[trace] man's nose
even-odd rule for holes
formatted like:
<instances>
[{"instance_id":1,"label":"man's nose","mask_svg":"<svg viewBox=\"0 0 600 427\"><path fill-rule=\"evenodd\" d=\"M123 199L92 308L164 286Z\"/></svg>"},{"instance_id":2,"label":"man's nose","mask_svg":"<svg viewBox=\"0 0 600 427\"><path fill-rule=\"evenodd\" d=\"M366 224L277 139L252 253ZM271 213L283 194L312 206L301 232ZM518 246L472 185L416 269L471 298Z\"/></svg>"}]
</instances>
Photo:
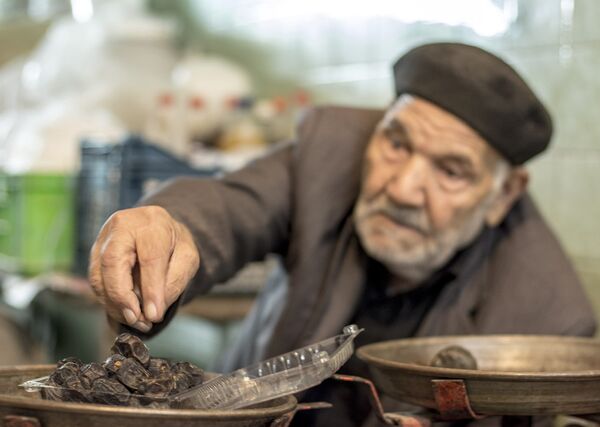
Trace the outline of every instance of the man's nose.
<instances>
[{"instance_id":1,"label":"man's nose","mask_svg":"<svg viewBox=\"0 0 600 427\"><path fill-rule=\"evenodd\" d=\"M426 162L418 157L412 156L408 161L399 166L397 171L387 184L386 191L389 196L396 204L414 207L421 207L425 204L426 198L426 183L428 174Z\"/></svg>"}]
</instances>

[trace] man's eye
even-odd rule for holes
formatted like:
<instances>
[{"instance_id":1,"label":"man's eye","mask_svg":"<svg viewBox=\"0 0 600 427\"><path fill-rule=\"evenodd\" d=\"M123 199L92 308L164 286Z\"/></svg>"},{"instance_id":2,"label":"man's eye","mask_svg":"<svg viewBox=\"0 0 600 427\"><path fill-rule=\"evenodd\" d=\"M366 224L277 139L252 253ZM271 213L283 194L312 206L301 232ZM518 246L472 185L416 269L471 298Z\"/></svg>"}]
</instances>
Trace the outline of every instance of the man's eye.
<instances>
[{"instance_id":1,"label":"man's eye","mask_svg":"<svg viewBox=\"0 0 600 427\"><path fill-rule=\"evenodd\" d=\"M389 129L385 129L383 133L384 136L390 146L395 149L400 148L406 147L406 143L405 138L404 138L396 132L393 131Z\"/></svg>"},{"instance_id":2,"label":"man's eye","mask_svg":"<svg viewBox=\"0 0 600 427\"><path fill-rule=\"evenodd\" d=\"M397 139L390 138L392 139L388 139L389 143L392 147L392 148L397 149L406 148L406 144L402 141Z\"/></svg>"},{"instance_id":3,"label":"man's eye","mask_svg":"<svg viewBox=\"0 0 600 427\"><path fill-rule=\"evenodd\" d=\"M396 135L391 135L387 134L385 139L388 146L392 149L396 151L404 150L408 150L409 146L407 142L404 138L399 137Z\"/></svg>"},{"instance_id":4,"label":"man's eye","mask_svg":"<svg viewBox=\"0 0 600 427\"><path fill-rule=\"evenodd\" d=\"M457 168L449 166L442 166L440 167L442 171L448 178L455 179L462 179L466 176L465 175L462 171Z\"/></svg>"}]
</instances>

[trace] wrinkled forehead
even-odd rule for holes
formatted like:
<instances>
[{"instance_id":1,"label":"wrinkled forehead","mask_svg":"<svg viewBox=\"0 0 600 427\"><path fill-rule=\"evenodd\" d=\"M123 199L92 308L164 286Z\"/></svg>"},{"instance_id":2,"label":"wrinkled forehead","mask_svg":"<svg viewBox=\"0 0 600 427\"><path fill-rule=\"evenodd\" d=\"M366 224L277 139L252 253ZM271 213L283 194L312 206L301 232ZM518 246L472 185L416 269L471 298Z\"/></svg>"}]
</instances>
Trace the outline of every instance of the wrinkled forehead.
<instances>
[{"instance_id":1,"label":"wrinkled forehead","mask_svg":"<svg viewBox=\"0 0 600 427\"><path fill-rule=\"evenodd\" d=\"M396 116L399 112L415 101L418 98L409 94L404 94L399 96L386 111L382 119L379 124L379 127L384 127L390 123Z\"/></svg>"},{"instance_id":2,"label":"wrinkled forehead","mask_svg":"<svg viewBox=\"0 0 600 427\"><path fill-rule=\"evenodd\" d=\"M459 117L429 101L410 94L402 94L386 111L382 119L378 125L378 129L387 128L394 124L399 124L408 131L410 132L412 128L418 127L437 134L445 139L457 139L467 141L472 141L482 145L487 149L491 150L499 156L500 154L474 129Z\"/></svg>"},{"instance_id":3,"label":"wrinkled forehead","mask_svg":"<svg viewBox=\"0 0 600 427\"><path fill-rule=\"evenodd\" d=\"M406 126L410 126L411 122L411 117L416 116L447 132L458 133L472 138L476 138L486 143L482 136L465 122L461 119L450 112L425 99L409 94L403 94L397 98L395 102L389 107L379 125L384 126L395 120L401 121Z\"/></svg>"},{"instance_id":4,"label":"wrinkled forehead","mask_svg":"<svg viewBox=\"0 0 600 427\"><path fill-rule=\"evenodd\" d=\"M424 99L408 94L403 94L391 105L378 125L379 130L395 128L400 130L411 138L427 138L438 144L444 144L449 149L453 148L466 149L477 152L484 157L484 161L496 162L501 156L481 135L460 118L438 106Z\"/></svg>"}]
</instances>

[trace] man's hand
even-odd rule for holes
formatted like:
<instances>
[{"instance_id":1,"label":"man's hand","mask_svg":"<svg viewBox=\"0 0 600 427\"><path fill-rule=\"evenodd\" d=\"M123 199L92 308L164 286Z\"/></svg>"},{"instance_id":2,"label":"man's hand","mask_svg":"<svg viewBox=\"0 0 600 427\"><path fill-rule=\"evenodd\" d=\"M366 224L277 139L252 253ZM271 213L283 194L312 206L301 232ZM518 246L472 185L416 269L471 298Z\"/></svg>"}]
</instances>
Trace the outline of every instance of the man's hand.
<instances>
[{"instance_id":1,"label":"man's hand","mask_svg":"<svg viewBox=\"0 0 600 427\"><path fill-rule=\"evenodd\" d=\"M119 211L113 214L103 226L91 251L89 271L90 281L95 293L111 318L145 332L150 330L153 322L160 322L166 310L181 294L189 281L199 268L200 259L199 254L190 232L184 225L174 220L166 210L157 206L148 206Z\"/></svg>"}]
</instances>

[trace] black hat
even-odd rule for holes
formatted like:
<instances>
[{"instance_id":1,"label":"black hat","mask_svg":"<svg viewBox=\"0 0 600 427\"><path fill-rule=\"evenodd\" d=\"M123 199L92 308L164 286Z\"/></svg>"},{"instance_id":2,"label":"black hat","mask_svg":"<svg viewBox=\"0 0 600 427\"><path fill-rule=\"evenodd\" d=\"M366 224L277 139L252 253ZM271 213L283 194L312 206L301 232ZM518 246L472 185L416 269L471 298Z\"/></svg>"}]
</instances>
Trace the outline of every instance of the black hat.
<instances>
[{"instance_id":1,"label":"black hat","mask_svg":"<svg viewBox=\"0 0 600 427\"><path fill-rule=\"evenodd\" d=\"M552 133L552 120L547 110L531 89L513 68L494 55L477 47L455 43L433 43L414 48L401 57L394 65L394 75L397 96L407 93L421 97L439 106L460 118L475 130L512 164L521 164L544 150L549 143Z\"/></svg>"}]
</instances>

